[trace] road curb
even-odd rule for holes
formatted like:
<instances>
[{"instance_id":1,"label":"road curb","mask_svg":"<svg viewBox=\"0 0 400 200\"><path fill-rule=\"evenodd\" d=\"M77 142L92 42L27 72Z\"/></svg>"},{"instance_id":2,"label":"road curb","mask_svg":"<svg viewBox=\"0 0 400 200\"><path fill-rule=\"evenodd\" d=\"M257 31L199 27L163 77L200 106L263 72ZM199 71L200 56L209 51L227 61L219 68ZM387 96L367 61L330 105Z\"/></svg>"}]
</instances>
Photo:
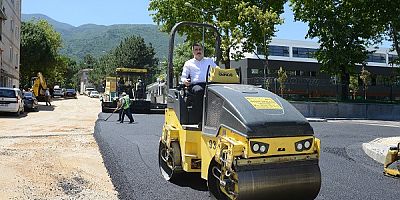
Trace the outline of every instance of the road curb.
<instances>
[{"instance_id":1,"label":"road curb","mask_svg":"<svg viewBox=\"0 0 400 200\"><path fill-rule=\"evenodd\" d=\"M367 143L363 143L362 146L363 151L370 157L376 161L382 164L384 164L388 151L391 146L396 146L399 141L400 143L400 137L390 137L386 138L377 138Z\"/></svg>"},{"instance_id":2,"label":"road curb","mask_svg":"<svg viewBox=\"0 0 400 200\"><path fill-rule=\"evenodd\" d=\"M388 148L386 145L375 143L363 143L362 146L363 151L370 157L376 161L382 164L384 164L387 152L388 152Z\"/></svg>"}]
</instances>

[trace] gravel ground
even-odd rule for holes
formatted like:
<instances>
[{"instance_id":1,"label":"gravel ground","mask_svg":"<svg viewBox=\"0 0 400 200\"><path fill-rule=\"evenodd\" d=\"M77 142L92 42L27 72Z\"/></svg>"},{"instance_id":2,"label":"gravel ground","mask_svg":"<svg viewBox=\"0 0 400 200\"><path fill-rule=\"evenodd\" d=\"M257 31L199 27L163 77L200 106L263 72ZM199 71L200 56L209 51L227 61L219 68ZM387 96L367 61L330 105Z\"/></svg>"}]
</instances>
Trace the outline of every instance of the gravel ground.
<instances>
[{"instance_id":1,"label":"gravel ground","mask_svg":"<svg viewBox=\"0 0 400 200\"><path fill-rule=\"evenodd\" d=\"M40 102L39 112L28 112L20 117L16 117L6 114L0 114L0 199L119 199L105 167L97 144L93 136L95 122L101 109L99 100L89 98L85 96L78 96L78 99L55 99L50 107Z\"/></svg>"}]
</instances>

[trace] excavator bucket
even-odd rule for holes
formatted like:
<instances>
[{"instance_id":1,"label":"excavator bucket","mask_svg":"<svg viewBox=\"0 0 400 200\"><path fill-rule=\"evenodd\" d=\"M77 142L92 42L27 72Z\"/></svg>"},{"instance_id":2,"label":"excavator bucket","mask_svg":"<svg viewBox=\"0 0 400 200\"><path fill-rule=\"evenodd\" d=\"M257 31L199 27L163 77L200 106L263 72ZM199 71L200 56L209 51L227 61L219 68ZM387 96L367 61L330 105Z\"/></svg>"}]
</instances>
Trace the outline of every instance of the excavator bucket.
<instances>
[{"instance_id":1,"label":"excavator bucket","mask_svg":"<svg viewBox=\"0 0 400 200\"><path fill-rule=\"evenodd\" d=\"M238 178L238 188L239 192L237 198L241 200L244 199L272 199L276 200L291 199L315 199L319 192L321 184L321 175L318 160L310 160L304 161L285 163L268 164L257 166L236 166Z\"/></svg>"},{"instance_id":2,"label":"excavator bucket","mask_svg":"<svg viewBox=\"0 0 400 200\"><path fill-rule=\"evenodd\" d=\"M398 143L397 147L390 147L390 148L386 157L386 159L384 165L384 175L392 177L400 178L400 143Z\"/></svg>"}]
</instances>

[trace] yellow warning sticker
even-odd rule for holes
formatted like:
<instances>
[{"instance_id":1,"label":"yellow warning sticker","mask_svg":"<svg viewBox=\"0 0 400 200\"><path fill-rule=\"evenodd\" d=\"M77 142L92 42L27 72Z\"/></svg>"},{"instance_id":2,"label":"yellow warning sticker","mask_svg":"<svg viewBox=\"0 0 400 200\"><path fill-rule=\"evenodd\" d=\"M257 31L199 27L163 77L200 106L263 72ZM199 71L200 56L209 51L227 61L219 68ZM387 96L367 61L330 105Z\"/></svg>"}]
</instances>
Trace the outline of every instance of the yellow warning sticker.
<instances>
[{"instance_id":1,"label":"yellow warning sticker","mask_svg":"<svg viewBox=\"0 0 400 200\"><path fill-rule=\"evenodd\" d=\"M271 98L267 97L245 97L249 102L255 109L267 109L278 110L282 110L282 107L275 101Z\"/></svg>"}]
</instances>

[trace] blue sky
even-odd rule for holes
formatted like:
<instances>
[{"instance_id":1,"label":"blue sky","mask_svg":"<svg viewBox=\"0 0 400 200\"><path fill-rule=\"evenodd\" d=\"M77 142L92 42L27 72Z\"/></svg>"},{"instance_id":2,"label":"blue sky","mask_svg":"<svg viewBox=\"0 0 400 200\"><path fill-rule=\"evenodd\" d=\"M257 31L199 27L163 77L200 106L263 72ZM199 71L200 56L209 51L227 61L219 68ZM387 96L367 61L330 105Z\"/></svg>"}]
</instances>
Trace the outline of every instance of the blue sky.
<instances>
[{"instance_id":1,"label":"blue sky","mask_svg":"<svg viewBox=\"0 0 400 200\"><path fill-rule=\"evenodd\" d=\"M75 26L91 23L100 25L123 24L154 24L149 14L148 8L149 0L117 0L113 1L99 0L22 0L22 14L43 14L54 19L55 20ZM307 25L300 22L294 22L293 18L293 14L287 4L285 7L285 14L282 16L285 20L285 24L278 26L277 38L284 39L304 40L307 30Z\"/></svg>"}]
</instances>

